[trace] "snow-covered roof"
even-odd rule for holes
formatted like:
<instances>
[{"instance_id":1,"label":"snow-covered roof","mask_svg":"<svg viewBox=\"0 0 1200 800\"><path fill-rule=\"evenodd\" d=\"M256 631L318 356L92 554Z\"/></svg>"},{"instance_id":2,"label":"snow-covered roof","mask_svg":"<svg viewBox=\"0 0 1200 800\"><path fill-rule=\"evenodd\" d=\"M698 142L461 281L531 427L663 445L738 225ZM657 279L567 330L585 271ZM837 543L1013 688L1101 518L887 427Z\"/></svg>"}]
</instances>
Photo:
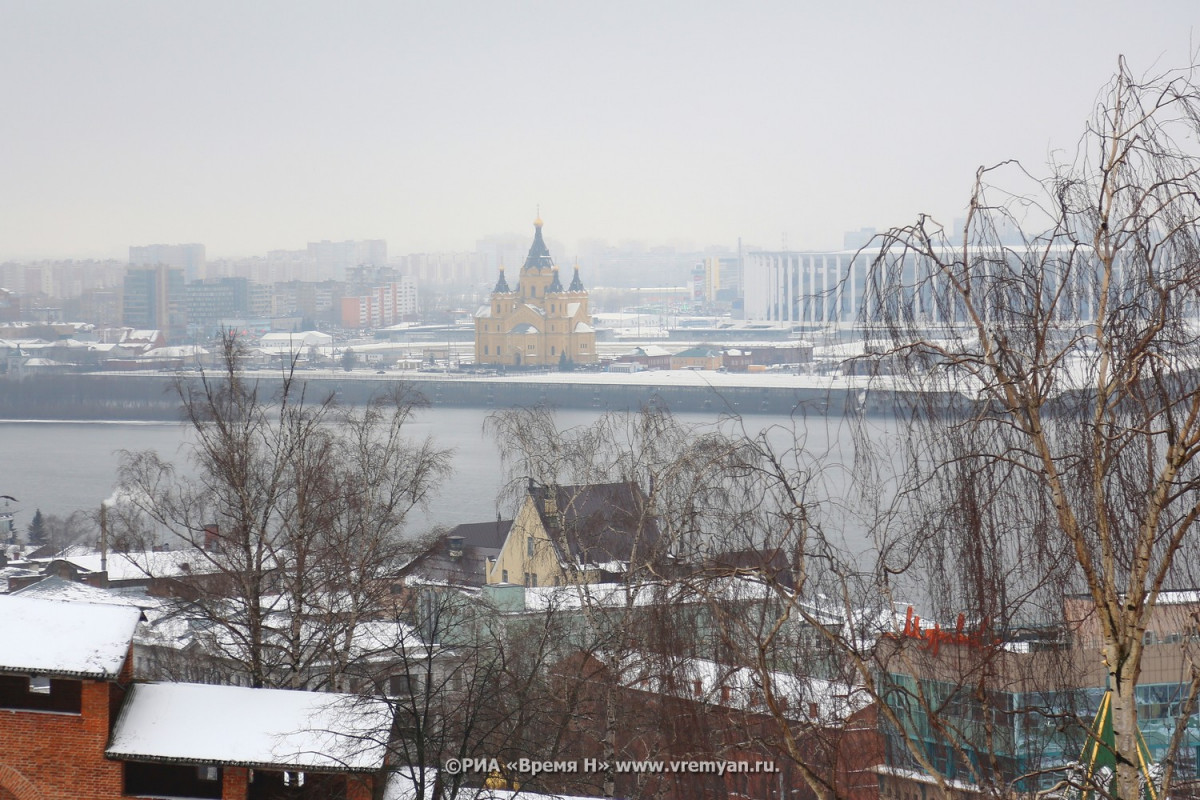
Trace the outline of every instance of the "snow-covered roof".
<instances>
[{"instance_id":1,"label":"snow-covered roof","mask_svg":"<svg viewBox=\"0 0 1200 800\"><path fill-rule=\"evenodd\" d=\"M702 658L687 658L673 664L664 672L655 655L644 659L635 653L624 657L618 667L620 682L631 688L702 701L709 704L749 711L766 711L763 687L764 677L770 682L773 694L778 698L790 717L811 719L826 724L844 722L848 717L868 704L869 696L864 690L839 682L773 670L765 673L745 667L728 665Z\"/></svg>"},{"instance_id":2,"label":"snow-covered roof","mask_svg":"<svg viewBox=\"0 0 1200 800\"><path fill-rule=\"evenodd\" d=\"M332 344L334 338L329 334L318 331L305 331L301 332L275 332L264 334L259 341L259 348L286 352L314 346L324 346Z\"/></svg>"},{"instance_id":3,"label":"snow-covered roof","mask_svg":"<svg viewBox=\"0 0 1200 800\"><path fill-rule=\"evenodd\" d=\"M147 358L170 358L193 357L208 355L209 351L204 348L197 345L180 345L176 346L167 346L155 348L147 351L142 355Z\"/></svg>"},{"instance_id":4,"label":"snow-covered roof","mask_svg":"<svg viewBox=\"0 0 1200 800\"><path fill-rule=\"evenodd\" d=\"M103 679L115 678L123 665L141 613L137 608L104 604L64 602L8 595L0 597L0 672L30 673Z\"/></svg>"},{"instance_id":5,"label":"snow-covered roof","mask_svg":"<svg viewBox=\"0 0 1200 800\"><path fill-rule=\"evenodd\" d=\"M177 550L111 553L107 556L106 565L109 581L143 580L152 577L176 577L199 574L209 574L218 571L210 556L195 547ZM56 559L44 559L41 561L58 560L65 561L84 571L91 572L102 572L101 556L98 552L85 555L61 556Z\"/></svg>"},{"instance_id":6,"label":"snow-covered roof","mask_svg":"<svg viewBox=\"0 0 1200 800\"><path fill-rule=\"evenodd\" d=\"M149 342L161 337L161 332L156 329L126 329L123 334L121 340L123 342Z\"/></svg>"},{"instance_id":7,"label":"snow-covered roof","mask_svg":"<svg viewBox=\"0 0 1200 800\"><path fill-rule=\"evenodd\" d=\"M474 315L475 318L490 318L492 315L490 305L482 305L477 310ZM391 330L392 328L386 329Z\"/></svg>"},{"instance_id":8,"label":"snow-covered roof","mask_svg":"<svg viewBox=\"0 0 1200 800\"><path fill-rule=\"evenodd\" d=\"M10 579L15 578L31 577L40 573L24 566L18 566L10 565L0 569L0 593L7 593Z\"/></svg>"},{"instance_id":9,"label":"snow-covered roof","mask_svg":"<svg viewBox=\"0 0 1200 800\"><path fill-rule=\"evenodd\" d=\"M134 607L138 605L133 598L104 589L74 581L66 580L57 576L48 576L35 583L14 591L12 595L18 595L29 598L80 603L92 603Z\"/></svg>"},{"instance_id":10,"label":"snow-covered roof","mask_svg":"<svg viewBox=\"0 0 1200 800\"><path fill-rule=\"evenodd\" d=\"M584 322L578 322L573 330L577 333L592 333L595 329L590 325Z\"/></svg>"},{"instance_id":11,"label":"snow-covered roof","mask_svg":"<svg viewBox=\"0 0 1200 800\"><path fill-rule=\"evenodd\" d=\"M634 348L630 354L635 355L641 355L649 357L655 357L670 356L672 352L658 345L645 345Z\"/></svg>"},{"instance_id":12,"label":"snow-covered roof","mask_svg":"<svg viewBox=\"0 0 1200 800\"><path fill-rule=\"evenodd\" d=\"M383 796L384 800L417 800L422 796L428 797L432 795L438 774L438 769L401 766L390 773ZM469 787L464 786L459 789L455 798L451 798L447 787L444 795L447 800L599 800L598 796L586 796L540 793L523 789L519 791ZM421 779L417 780L419 774Z\"/></svg>"},{"instance_id":13,"label":"snow-covered roof","mask_svg":"<svg viewBox=\"0 0 1200 800\"><path fill-rule=\"evenodd\" d=\"M383 699L341 694L180 683L149 683L134 685L117 722L106 755L129 760L294 769L321 772L368 772L383 767L392 712Z\"/></svg>"},{"instance_id":14,"label":"snow-covered roof","mask_svg":"<svg viewBox=\"0 0 1200 800\"><path fill-rule=\"evenodd\" d=\"M577 313L581 307L581 303L577 302L572 302L567 304L567 315L570 317L574 317Z\"/></svg>"},{"instance_id":15,"label":"snow-covered roof","mask_svg":"<svg viewBox=\"0 0 1200 800\"><path fill-rule=\"evenodd\" d=\"M605 607L617 608L690 603L705 603L718 599L728 602L751 602L762 601L774 595L772 588L759 578L740 577L719 577L674 584L670 582L606 583L532 587L525 587L525 610L535 612L574 610L586 606L590 608Z\"/></svg>"}]
</instances>

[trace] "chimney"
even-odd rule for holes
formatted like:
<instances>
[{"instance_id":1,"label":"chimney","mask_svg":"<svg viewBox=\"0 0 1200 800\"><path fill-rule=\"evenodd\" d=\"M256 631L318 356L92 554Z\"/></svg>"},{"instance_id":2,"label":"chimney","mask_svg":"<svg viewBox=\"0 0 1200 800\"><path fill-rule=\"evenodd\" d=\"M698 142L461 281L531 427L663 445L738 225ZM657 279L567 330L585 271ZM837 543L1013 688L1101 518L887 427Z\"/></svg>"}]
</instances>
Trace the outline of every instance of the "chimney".
<instances>
[{"instance_id":1,"label":"chimney","mask_svg":"<svg viewBox=\"0 0 1200 800\"><path fill-rule=\"evenodd\" d=\"M219 525L215 523L210 523L203 526L203 536L204 550L211 552L217 550L220 540Z\"/></svg>"},{"instance_id":2,"label":"chimney","mask_svg":"<svg viewBox=\"0 0 1200 800\"><path fill-rule=\"evenodd\" d=\"M107 513L105 504L101 503L99 515L100 531L99 543L100 555L100 572L107 573Z\"/></svg>"}]
</instances>

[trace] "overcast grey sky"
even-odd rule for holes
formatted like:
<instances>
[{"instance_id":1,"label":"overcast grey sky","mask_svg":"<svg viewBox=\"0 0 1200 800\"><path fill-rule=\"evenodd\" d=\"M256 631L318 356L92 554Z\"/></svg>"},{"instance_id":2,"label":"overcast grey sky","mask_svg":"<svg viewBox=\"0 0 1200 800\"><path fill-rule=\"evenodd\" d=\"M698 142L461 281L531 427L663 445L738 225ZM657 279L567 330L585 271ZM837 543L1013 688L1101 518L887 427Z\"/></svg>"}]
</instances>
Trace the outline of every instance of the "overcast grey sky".
<instances>
[{"instance_id":1,"label":"overcast grey sky","mask_svg":"<svg viewBox=\"0 0 1200 800\"><path fill-rule=\"evenodd\" d=\"M471 248L481 234L528 231L539 202L548 235L571 246L583 238L705 245L746 243L837 248L846 229L907 223L921 210L949 219L961 213L976 166L1015 156L1040 169L1052 149L1073 149L1094 100L1123 52L1137 71L1186 65L1200 10L1194 0L1171 2L702 2L329 2L0 1L0 258L125 255L128 244L204 241L210 258L301 248L311 239L387 238L390 253Z\"/></svg>"}]
</instances>

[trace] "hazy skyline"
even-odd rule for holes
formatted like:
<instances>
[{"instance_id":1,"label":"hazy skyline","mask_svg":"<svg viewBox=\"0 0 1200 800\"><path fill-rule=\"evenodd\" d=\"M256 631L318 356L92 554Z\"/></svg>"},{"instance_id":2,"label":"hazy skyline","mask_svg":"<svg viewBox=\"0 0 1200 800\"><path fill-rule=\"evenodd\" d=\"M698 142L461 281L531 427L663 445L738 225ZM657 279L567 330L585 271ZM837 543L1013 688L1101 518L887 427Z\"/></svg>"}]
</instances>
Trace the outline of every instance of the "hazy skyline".
<instances>
[{"instance_id":1,"label":"hazy skyline","mask_svg":"<svg viewBox=\"0 0 1200 800\"><path fill-rule=\"evenodd\" d=\"M550 3L19 2L0 0L0 126L0 259L47 257L125 257L129 244L203 242L211 259L302 248L310 240L386 238L390 253L469 249L485 234L528 232L539 203L548 235L567 244L566 262L581 239L737 244L834 249L847 229L905 224L924 210L947 222L962 214L976 167L1015 157L1040 174L1051 151L1073 152L1098 93L1123 53L1137 73L1187 65L1198 12L1194 3L863 3L853 4L660 2Z\"/></svg>"}]
</instances>

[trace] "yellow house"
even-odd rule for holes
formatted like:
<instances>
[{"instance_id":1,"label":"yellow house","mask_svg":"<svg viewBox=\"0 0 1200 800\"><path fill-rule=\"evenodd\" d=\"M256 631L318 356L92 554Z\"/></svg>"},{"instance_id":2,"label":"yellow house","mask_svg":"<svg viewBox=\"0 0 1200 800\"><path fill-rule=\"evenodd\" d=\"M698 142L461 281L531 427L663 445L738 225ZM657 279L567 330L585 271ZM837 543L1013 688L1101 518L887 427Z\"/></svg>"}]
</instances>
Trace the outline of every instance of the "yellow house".
<instances>
[{"instance_id":1,"label":"yellow house","mask_svg":"<svg viewBox=\"0 0 1200 800\"><path fill-rule=\"evenodd\" d=\"M499 554L488 570L488 584L522 584L530 587L615 581L639 570L660 557L660 536L647 497L636 483L629 482L580 486L540 486L531 482Z\"/></svg>"},{"instance_id":2,"label":"yellow house","mask_svg":"<svg viewBox=\"0 0 1200 800\"><path fill-rule=\"evenodd\" d=\"M480 308L475 315L475 363L514 366L557 366L564 363L592 363L596 361L595 336L588 306L588 295L580 279L578 265L570 285L564 290L559 274L542 237L542 219L535 220L535 236L515 289L510 289L503 267L488 305Z\"/></svg>"},{"instance_id":3,"label":"yellow house","mask_svg":"<svg viewBox=\"0 0 1200 800\"><path fill-rule=\"evenodd\" d=\"M671 370L697 369L702 370L717 370L723 366L723 360L721 350L716 347L708 345L699 345L670 356Z\"/></svg>"}]
</instances>

